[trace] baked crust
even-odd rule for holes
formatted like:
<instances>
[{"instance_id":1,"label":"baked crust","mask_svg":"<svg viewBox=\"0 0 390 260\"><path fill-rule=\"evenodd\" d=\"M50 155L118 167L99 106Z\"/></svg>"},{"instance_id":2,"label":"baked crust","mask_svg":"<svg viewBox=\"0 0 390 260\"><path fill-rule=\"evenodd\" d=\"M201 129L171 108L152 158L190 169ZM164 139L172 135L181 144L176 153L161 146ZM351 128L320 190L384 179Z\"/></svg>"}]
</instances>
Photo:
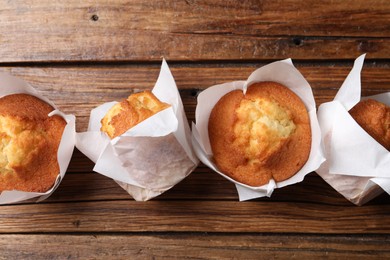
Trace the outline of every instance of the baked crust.
<instances>
[{"instance_id":1,"label":"baked crust","mask_svg":"<svg viewBox=\"0 0 390 260\"><path fill-rule=\"evenodd\" d=\"M382 103L372 99L368 99L361 101L352 108L349 112L358 124L370 135L383 146L388 150L390 150L390 107Z\"/></svg>"},{"instance_id":2,"label":"baked crust","mask_svg":"<svg viewBox=\"0 0 390 260\"><path fill-rule=\"evenodd\" d=\"M215 163L223 173L240 182L252 186L260 186L266 184L272 179L278 182L288 179L298 172L308 159L311 147L311 131L308 113L303 103L298 96L286 87L276 82L259 82L249 86L245 95L240 89L228 93L219 100L211 112L208 125L209 137Z\"/></svg>"},{"instance_id":3,"label":"baked crust","mask_svg":"<svg viewBox=\"0 0 390 260\"><path fill-rule=\"evenodd\" d=\"M112 139L121 135L134 126L155 114L160 111L166 109L171 105L160 101L152 92L148 91L144 91L130 95L127 99L115 105L109 110L105 116L101 121L102 126L100 130L104 132Z\"/></svg>"},{"instance_id":4,"label":"baked crust","mask_svg":"<svg viewBox=\"0 0 390 260\"><path fill-rule=\"evenodd\" d=\"M64 119L57 115L50 117L47 115L54 109L49 104L33 96L26 94L13 94L0 98L0 191L9 190L15 190L31 192L45 192L52 187L59 173L59 167L57 159L57 153L58 149L66 123Z\"/></svg>"}]
</instances>

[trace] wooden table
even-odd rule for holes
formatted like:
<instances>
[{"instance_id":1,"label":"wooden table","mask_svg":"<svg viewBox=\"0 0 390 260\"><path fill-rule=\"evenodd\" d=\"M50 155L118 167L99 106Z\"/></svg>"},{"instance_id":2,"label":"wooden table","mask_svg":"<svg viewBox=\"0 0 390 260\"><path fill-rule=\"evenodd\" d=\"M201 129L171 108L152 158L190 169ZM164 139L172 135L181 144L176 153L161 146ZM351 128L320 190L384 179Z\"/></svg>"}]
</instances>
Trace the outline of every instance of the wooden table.
<instances>
[{"instance_id":1,"label":"wooden table","mask_svg":"<svg viewBox=\"0 0 390 260\"><path fill-rule=\"evenodd\" d=\"M25 80L58 105L61 110L77 116L77 131L86 131L90 110L102 103L127 97L133 91L152 88L157 78L162 58L167 60L178 85L189 121L193 121L197 94L212 85L235 80L245 80L253 70L272 61L290 58L312 86L317 105L332 100L352 66L354 59L363 53L367 53L362 75L363 96L390 91L390 4L388 0L304 1L254 1L197 0L157 1L56 1L6 1L0 0L0 71L8 72ZM195 259L324 258L390 258L390 197L385 193L362 207L351 204L314 173L309 174L302 183L276 190L271 197L239 203L234 185L202 165L183 181L162 195L148 202L136 202L112 180L92 171L93 163L76 149L67 173L57 191L48 199L38 204L30 201L12 205L0 206L0 259L60 259L113 258L144 259Z\"/></svg>"}]
</instances>

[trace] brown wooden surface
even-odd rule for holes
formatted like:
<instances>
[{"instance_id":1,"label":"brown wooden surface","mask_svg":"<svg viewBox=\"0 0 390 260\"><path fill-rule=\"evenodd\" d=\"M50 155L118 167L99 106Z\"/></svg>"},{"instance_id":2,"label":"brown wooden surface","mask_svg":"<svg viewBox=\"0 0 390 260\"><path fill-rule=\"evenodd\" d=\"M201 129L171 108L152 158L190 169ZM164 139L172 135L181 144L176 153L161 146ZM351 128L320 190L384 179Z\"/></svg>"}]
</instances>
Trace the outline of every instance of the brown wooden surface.
<instances>
[{"instance_id":1,"label":"brown wooden surface","mask_svg":"<svg viewBox=\"0 0 390 260\"><path fill-rule=\"evenodd\" d=\"M152 2L143 0L129 1L64 1L60 3L48 0L38 1L28 4L23 1L9 1L1 0L0 5L0 44L0 61L6 62L89 61L159 61L163 55L169 60L244 60L277 59L292 57L299 59L348 59L369 51L371 58L386 59L390 58L390 24L390 7L387 0L367 1L323 1L311 0L303 2L299 0L279 1L268 0L264 1L253 0L235 1L215 0L211 1L185 0L175 0L171 1L157 0Z\"/></svg>"},{"instance_id":2,"label":"brown wooden surface","mask_svg":"<svg viewBox=\"0 0 390 260\"><path fill-rule=\"evenodd\" d=\"M0 70L24 79L59 106L60 110L77 116L77 132L86 130L91 109L104 102L122 99L134 91L152 88L158 75L162 56L166 58L180 91L189 121L193 121L197 94L212 85L230 81L246 79L253 70L275 60L290 58L312 86L317 105L332 100L352 66L354 59L362 53L367 53L362 75L362 95L371 95L390 91L390 5L388 1L224 1L220 0L208 1L187 0L179 1L66 1L61 3L47 1L0 1ZM164 259L235 259L286 258L309 259L317 258L380 259L390 257L390 195L383 194L361 207L354 206L329 186L315 173L309 174L303 182L277 190L270 197L239 203L234 185L201 164L190 176L167 192L149 202L136 202L112 180L92 171L93 163L76 149L66 175L60 186L52 196L38 204L32 201L0 206L0 259L86 259L91 258Z\"/></svg>"}]
</instances>

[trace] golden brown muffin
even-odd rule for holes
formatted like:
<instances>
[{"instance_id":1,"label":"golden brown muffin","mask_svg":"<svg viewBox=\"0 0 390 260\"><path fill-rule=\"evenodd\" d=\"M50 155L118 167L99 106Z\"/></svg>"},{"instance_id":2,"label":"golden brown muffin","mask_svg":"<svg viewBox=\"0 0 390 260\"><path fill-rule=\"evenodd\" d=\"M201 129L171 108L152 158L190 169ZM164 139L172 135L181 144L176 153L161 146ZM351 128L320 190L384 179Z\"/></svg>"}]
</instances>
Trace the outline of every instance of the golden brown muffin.
<instances>
[{"instance_id":1,"label":"golden brown muffin","mask_svg":"<svg viewBox=\"0 0 390 260\"><path fill-rule=\"evenodd\" d=\"M227 175L240 182L252 186L260 186L268 183L272 178L277 182L288 179L298 172L308 159L311 147L311 130L309 117L305 106L298 96L286 87L278 83L272 82L260 82L249 86L245 95L241 90L235 90L226 94L217 102L210 115L208 127L210 142L215 162L219 169Z\"/></svg>"},{"instance_id":2,"label":"golden brown muffin","mask_svg":"<svg viewBox=\"0 0 390 260\"><path fill-rule=\"evenodd\" d=\"M47 116L54 109L49 104L33 96L26 94L14 94L0 98L0 191L9 190L15 190L33 192L45 192L52 187L59 173L59 167L57 159L57 153L60 142L66 123L64 119L57 115L50 117Z\"/></svg>"},{"instance_id":3,"label":"golden brown muffin","mask_svg":"<svg viewBox=\"0 0 390 260\"><path fill-rule=\"evenodd\" d=\"M388 150L390 150L390 107L382 103L372 99L367 99L360 102L353 107L349 112L358 124L370 135L383 146Z\"/></svg>"},{"instance_id":4,"label":"golden brown muffin","mask_svg":"<svg viewBox=\"0 0 390 260\"><path fill-rule=\"evenodd\" d=\"M131 95L125 100L115 105L109 110L105 116L101 121L102 126L100 130L104 132L112 139L121 135L134 126L155 114L160 111L165 109L169 107L170 105L160 101L152 92L148 91L137 93Z\"/></svg>"}]
</instances>

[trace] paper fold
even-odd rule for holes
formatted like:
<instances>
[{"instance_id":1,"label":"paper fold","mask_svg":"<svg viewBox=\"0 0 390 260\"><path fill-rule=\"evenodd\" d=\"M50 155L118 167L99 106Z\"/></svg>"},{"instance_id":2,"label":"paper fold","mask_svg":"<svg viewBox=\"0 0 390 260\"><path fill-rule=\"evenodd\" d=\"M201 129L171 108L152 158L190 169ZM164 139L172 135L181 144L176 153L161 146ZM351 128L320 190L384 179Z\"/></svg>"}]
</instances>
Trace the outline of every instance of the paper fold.
<instances>
[{"instance_id":1,"label":"paper fold","mask_svg":"<svg viewBox=\"0 0 390 260\"><path fill-rule=\"evenodd\" d=\"M318 118L322 133L322 139L326 154L327 162L322 165L316 172L335 189L346 198L357 205L362 205L381 193L385 190L389 193L390 187L390 153L364 130L356 122L350 115L348 111L361 100L361 72L365 55L362 55L356 59L353 67L343 83L333 101L322 104L319 108L318 113ZM371 98L390 105L390 92L365 98Z\"/></svg>"}]
</instances>

